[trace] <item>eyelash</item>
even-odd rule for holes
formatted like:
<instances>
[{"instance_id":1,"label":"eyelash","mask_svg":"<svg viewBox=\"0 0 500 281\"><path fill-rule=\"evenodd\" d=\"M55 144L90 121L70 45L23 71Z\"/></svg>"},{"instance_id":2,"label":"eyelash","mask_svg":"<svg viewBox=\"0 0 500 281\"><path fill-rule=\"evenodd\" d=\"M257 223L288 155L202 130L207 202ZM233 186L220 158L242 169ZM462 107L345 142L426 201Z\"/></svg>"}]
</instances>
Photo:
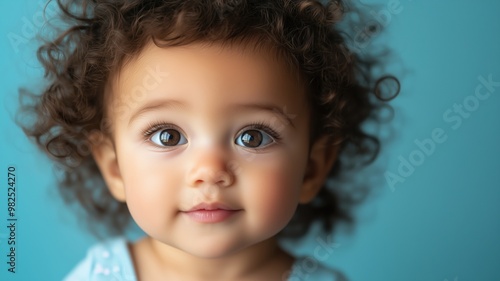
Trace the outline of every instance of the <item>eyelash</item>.
<instances>
[{"instance_id":1,"label":"eyelash","mask_svg":"<svg viewBox=\"0 0 500 281\"><path fill-rule=\"evenodd\" d=\"M250 131L252 129L261 130L267 133L268 134L277 142L281 140L281 137L279 133L278 133L273 129L271 127L268 123L264 122L261 121L261 122L252 123L248 125Z\"/></svg>"},{"instance_id":2,"label":"eyelash","mask_svg":"<svg viewBox=\"0 0 500 281\"><path fill-rule=\"evenodd\" d=\"M257 122L249 124L243 132L254 129L255 130L261 130L268 134L275 142L279 142L281 140L281 136L273 129L271 127L268 123L260 121L261 122ZM160 121L158 121L149 123L145 130L144 129L143 134L146 140L159 130L170 129L176 129L176 126Z\"/></svg>"},{"instance_id":3,"label":"eyelash","mask_svg":"<svg viewBox=\"0 0 500 281\"><path fill-rule=\"evenodd\" d=\"M149 137L153 134L160 130L165 129L175 129L175 126L172 125L164 122L158 121L156 122L152 122L148 124L146 128L143 132L144 137Z\"/></svg>"}]
</instances>

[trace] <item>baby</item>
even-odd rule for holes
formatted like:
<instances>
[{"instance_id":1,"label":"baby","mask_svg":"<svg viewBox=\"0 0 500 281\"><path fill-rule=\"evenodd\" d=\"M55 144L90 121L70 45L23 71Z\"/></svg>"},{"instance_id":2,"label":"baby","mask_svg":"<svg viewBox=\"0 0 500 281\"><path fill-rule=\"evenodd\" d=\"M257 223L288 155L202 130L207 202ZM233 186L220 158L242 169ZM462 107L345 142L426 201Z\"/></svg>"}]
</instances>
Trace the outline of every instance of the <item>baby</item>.
<instances>
[{"instance_id":1,"label":"baby","mask_svg":"<svg viewBox=\"0 0 500 281\"><path fill-rule=\"evenodd\" d=\"M342 1L284 0L260 1L240 0L224 1L138 0L68 1L58 0L59 5L69 28L38 49L38 56L45 69L48 84L30 110L36 115L36 123L24 128L25 132L58 163L65 175L60 183L61 194L68 200L77 199L88 213L93 225L104 225L117 237L103 241L89 250L86 256L64 280L212 280L223 281L246 280L344 280L338 271L318 265L311 270L301 269L305 257L294 257L279 245L280 238L303 237L314 223L321 223L327 233L339 223L352 221L348 192L334 186L346 167L367 158L375 159L379 146L378 138L362 130L362 124L369 120L377 120L378 109L383 105L376 97L379 80L370 70L382 62L378 59L349 51L345 32L352 31L352 24L338 24L354 8ZM147 235L133 243L122 237L131 218Z\"/></svg>"}]
</instances>

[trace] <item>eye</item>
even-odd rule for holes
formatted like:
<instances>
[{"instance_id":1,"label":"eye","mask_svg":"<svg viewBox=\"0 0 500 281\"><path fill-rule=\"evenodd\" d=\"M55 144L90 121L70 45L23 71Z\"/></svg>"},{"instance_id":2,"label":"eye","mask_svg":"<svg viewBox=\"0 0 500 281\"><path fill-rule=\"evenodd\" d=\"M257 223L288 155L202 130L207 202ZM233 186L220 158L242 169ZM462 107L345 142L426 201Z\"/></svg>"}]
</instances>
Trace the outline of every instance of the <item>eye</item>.
<instances>
[{"instance_id":1,"label":"eye","mask_svg":"<svg viewBox=\"0 0 500 281\"><path fill-rule=\"evenodd\" d=\"M264 144L263 146L265 146L269 144L274 142L274 139L266 133L260 130L250 129L252 130L247 130L238 136L235 142L238 145L250 148L256 148Z\"/></svg>"},{"instance_id":2,"label":"eye","mask_svg":"<svg viewBox=\"0 0 500 281\"><path fill-rule=\"evenodd\" d=\"M187 141L185 137L178 131L174 129L168 128L170 129L166 129L160 130L155 133L153 133L150 139L151 141L159 146L164 146L164 147L180 145L187 143Z\"/></svg>"}]
</instances>

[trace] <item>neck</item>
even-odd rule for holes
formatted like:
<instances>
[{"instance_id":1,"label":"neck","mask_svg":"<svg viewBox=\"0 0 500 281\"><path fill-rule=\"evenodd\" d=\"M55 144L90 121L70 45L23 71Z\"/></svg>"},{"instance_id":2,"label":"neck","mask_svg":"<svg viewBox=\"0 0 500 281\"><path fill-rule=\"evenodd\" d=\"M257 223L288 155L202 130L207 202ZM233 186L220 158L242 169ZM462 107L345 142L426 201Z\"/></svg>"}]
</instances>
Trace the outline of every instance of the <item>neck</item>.
<instances>
[{"instance_id":1,"label":"neck","mask_svg":"<svg viewBox=\"0 0 500 281\"><path fill-rule=\"evenodd\" d=\"M151 238L147 238L148 247L157 262L157 266L162 269L166 269L162 276L177 276L177 280L181 277L182 280L244 280L250 276L257 276L273 267L287 269L292 262L292 258L279 247L276 238L272 237L259 243L233 253L221 257L213 258L204 258L195 256L173 247L162 243Z\"/></svg>"}]
</instances>

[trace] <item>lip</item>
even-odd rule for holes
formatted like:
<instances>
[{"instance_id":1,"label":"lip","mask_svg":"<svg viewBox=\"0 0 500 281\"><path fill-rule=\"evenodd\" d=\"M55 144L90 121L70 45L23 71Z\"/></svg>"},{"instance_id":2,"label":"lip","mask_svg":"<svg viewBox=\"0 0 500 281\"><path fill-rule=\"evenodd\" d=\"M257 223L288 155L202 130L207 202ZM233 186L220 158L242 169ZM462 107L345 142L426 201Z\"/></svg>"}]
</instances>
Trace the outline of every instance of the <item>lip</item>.
<instances>
[{"instance_id":1,"label":"lip","mask_svg":"<svg viewBox=\"0 0 500 281\"><path fill-rule=\"evenodd\" d=\"M226 205L218 202L208 203L203 202L201 203L196 205L187 211L188 212L202 210L224 210L233 211L237 210Z\"/></svg>"},{"instance_id":2,"label":"lip","mask_svg":"<svg viewBox=\"0 0 500 281\"><path fill-rule=\"evenodd\" d=\"M240 209L235 209L221 203L201 203L193 207L187 211L181 212L188 217L196 222L203 223L216 223L224 221L237 214L242 210Z\"/></svg>"}]
</instances>

